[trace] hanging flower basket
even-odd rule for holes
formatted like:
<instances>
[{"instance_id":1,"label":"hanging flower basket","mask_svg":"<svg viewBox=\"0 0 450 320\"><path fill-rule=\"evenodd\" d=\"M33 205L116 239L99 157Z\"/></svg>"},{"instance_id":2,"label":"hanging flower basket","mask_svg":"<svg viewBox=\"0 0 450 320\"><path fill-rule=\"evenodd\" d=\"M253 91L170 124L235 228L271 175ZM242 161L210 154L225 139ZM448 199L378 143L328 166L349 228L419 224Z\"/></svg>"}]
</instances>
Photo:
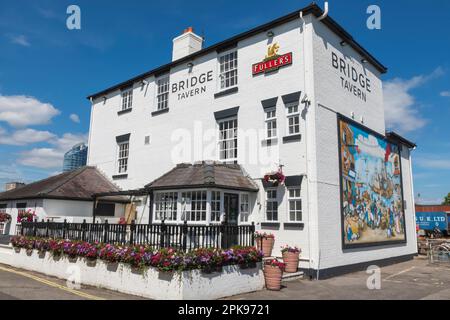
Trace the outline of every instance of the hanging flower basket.
<instances>
[{"instance_id":1,"label":"hanging flower basket","mask_svg":"<svg viewBox=\"0 0 450 320\"><path fill-rule=\"evenodd\" d=\"M285 264L281 262L280 262L276 259L272 259L274 260L269 260L265 262L264 267L264 274L266 286L267 289L277 291L281 290L281 283L283 272L285 268Z\"/></svg>"},{"instance_id":2,"label":"hanging flower basket","mask_svg":"<svg viewBox=\"0 0 450 320\"><path fill-rule=\"evenodd\" d=\"M9 214L5 213L0 213L0 223L5 223L5 224L10 222L11 220L11 216Z\"/></svg>"},{"instance_id":3,"label":"hanging flower basket","mask_svg":"<svg viewBox=\"0 0 450 320\"><path fill-rule=\"evenodd\" d=\"M33 222L33 221L36 216L35 212L30 209L31 210L29 210L25 212L19 212L17 217L17 221L18 223L27 222Z\"/></svg>"},{"instance_id":4,"label":"hanging flower basket","mask_svg":"<svg viewBox=\"0 0 450 320\"><path fill-rule=\"evenodd\" d=\"M273 234L256 232L255 237L257 245L258 250L262 250L264 257L269 257L271 256L275 238Z\"/></svg>"},{"instance_id":5,"label":"hanging flower basket","mask_svg":"<svg viewBox=\"0 0 450 320\"><path fill-rule=\"evenodd\" d=\"M296 247L291 247L287 245L281 248L282 255L283 259L283 261L286 265L285 271L288 273L292 273L297 272L300 254L302 250Z\"/></svg>"},{"instance_id":6,"label":"hanging flower basket","mask_svg":"<svg viewBox=\"0 0 450 320\"><path fill-rule=\"evenodd\" d=\"M286 177L284 175L281 171L276 171L278 172L273 172L265 174L263 180L267 183L272 183L275 187L284 183Z\"/></svg>"}]
</instances>

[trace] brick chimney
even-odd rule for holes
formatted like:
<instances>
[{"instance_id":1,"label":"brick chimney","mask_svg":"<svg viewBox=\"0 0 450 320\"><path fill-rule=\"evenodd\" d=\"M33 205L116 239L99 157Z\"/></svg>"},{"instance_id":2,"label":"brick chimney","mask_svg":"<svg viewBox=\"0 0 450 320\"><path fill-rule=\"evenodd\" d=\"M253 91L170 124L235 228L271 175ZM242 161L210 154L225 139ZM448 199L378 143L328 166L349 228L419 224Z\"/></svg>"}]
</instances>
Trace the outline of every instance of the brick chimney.
<instances>
[{"instance_id":1,"label":"brick chimney","mask_svg":"<svg viewBox=\"0 0 450 320\"><path fill-rule=\"evenodd\" d=\"M173 39L173 48L172 61L174 61L189 55L202 49L203 39L199 35L195 34L192 27L187 27L183 32L183 34Z\"/></svg>"}]
</instances>

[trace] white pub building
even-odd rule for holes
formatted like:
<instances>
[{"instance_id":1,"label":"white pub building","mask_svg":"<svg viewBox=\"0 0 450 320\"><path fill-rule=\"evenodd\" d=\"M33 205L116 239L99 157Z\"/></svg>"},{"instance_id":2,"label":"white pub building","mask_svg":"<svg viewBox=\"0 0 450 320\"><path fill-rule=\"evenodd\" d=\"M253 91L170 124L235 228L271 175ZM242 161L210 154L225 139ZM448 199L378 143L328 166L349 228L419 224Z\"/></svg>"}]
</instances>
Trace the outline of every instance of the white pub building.
<instances>
[{"instance_id":1,"label":"white pub building","mask_svg":"<svg viewBox=\"0 0 450 320\"><path fill-rule=\"evenodd\" d=\"M302 250L300 267L322 278L371 264L384 264L411 258L416 252L416 240L410 151L416 146L396 133L386 132L381 75L388 70L316 5L307 7L203 49L203 39L190 27L174 39L171 62L87 97L92 101L89 141L88 166L95 166L124 191L138 190L142 201L137 203L137 223L184 223L207 225L225 222L238 225L254 223L258 231L275 234L274 256L279 256L281 245L299 246Z\"/></svg>"}]
</instances>

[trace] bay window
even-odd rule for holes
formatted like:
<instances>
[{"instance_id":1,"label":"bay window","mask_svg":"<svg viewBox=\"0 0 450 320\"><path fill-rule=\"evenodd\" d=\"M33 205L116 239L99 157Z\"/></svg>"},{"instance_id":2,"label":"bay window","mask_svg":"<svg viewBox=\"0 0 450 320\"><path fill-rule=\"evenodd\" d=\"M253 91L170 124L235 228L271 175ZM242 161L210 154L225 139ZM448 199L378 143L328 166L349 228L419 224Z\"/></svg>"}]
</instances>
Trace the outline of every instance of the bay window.
<instances>
[{"instance_id":1,"label":"bay window","mask_svg":"<svg viewBox=\"0 0 450 320\"><path fill-rule=\"evenodd\" d=\"M211 222L220 222L221 212L221 192L219 191L211 191Z\"/></svg>"},{"instance_id":2,"label":"bay window","mask_svg":"<svg viewBox=\"0 0 450 320\"><path fill-rule=\"evenodd\" d=\"M241 194L240 197L240 222L248 222L249 214L249 195L247 194Z\"/></svg>"},{"instance_id":3,"label":"bay window","mask_svg":"<svg viewBox=\"0 0 450 320\"><path fill-rule=\"evenodd\" d=\"M182 192L181 197L182 212L182 216L183 220L190 221L197 221L206 222L206 206L207 202L206 191L188 191L186 192Z\"/></svg>"},{"instance_id":4,"label":"bay window","mask_svg":"<svg viewBox=\"0 0 450 320\"><path fill-rule=\"evenodd\" d=\"M154 199L155 207L155 216L156 220L160 220L175 221L177 220L177 212L178 192L159 192L155 194L155 201Z\"/></svg>"}]
</instances>

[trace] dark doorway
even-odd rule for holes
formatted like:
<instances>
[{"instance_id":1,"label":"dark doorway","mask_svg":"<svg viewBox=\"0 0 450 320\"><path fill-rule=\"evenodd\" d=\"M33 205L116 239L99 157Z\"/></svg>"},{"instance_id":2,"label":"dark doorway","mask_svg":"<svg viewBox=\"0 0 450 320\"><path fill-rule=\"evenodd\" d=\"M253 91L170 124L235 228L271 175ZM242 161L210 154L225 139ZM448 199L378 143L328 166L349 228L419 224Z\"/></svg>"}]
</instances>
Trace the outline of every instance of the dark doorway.
<instances>
[{"instance_id":1,"label":"dark doorway","mask_svg":"<svg viewBox=\"0 0 450 320\"><path fill-rule=\"evenodd\" d=\"M225 227L224 234L222 241L222 248L228 248L238 244L238 227L237 229L238 224L239 206L239 194L233 194L225 193L224 196Z\"/></svg>"}]
</instances>

